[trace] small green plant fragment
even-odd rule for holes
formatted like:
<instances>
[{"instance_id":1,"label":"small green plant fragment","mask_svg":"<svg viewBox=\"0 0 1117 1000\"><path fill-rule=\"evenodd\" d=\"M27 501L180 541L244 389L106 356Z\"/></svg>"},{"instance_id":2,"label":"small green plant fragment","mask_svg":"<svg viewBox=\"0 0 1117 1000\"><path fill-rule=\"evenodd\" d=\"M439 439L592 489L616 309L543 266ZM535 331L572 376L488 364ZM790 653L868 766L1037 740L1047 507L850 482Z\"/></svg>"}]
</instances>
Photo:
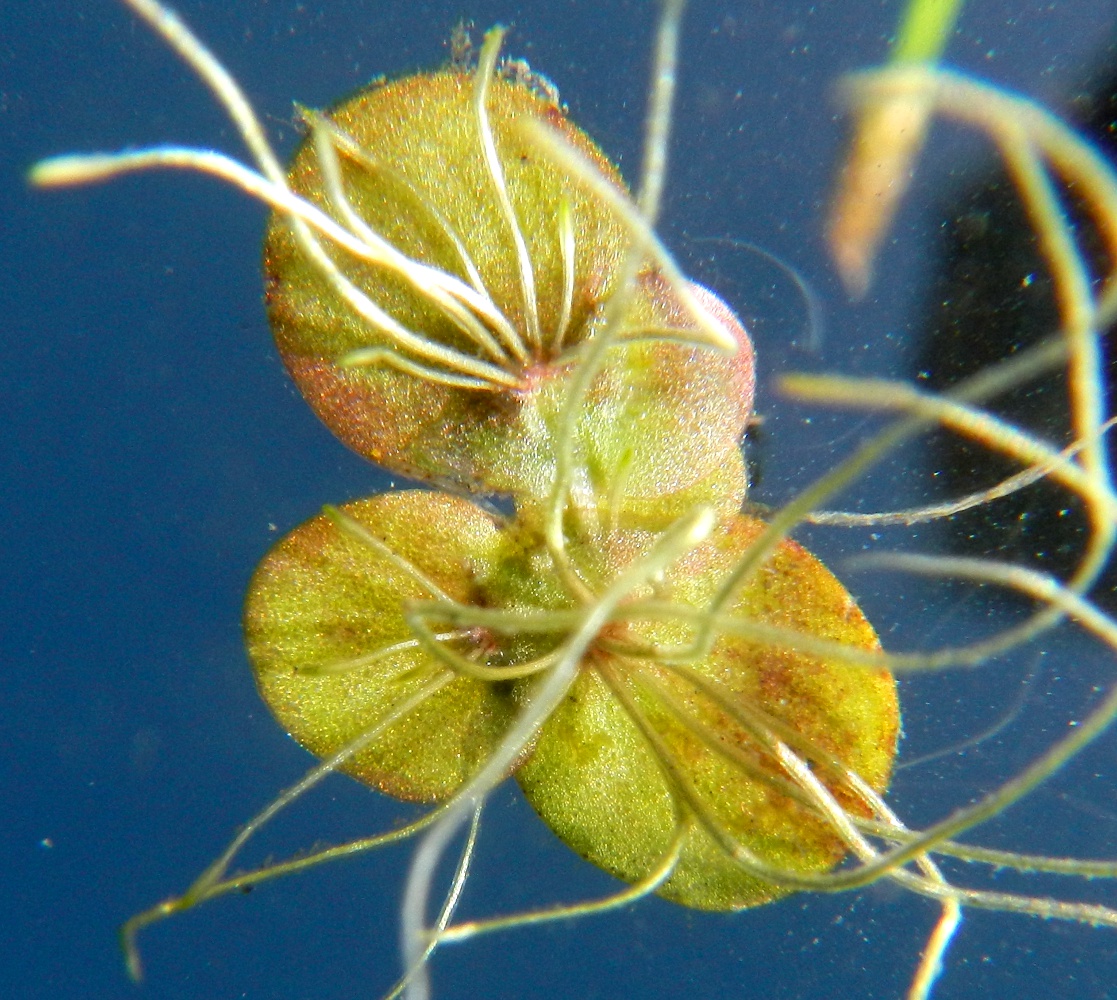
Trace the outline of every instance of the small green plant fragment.
<instances>
[{"instance_id":1,"label":"small green plant fragment","mask_svg":"<svg viewBox=\"0 0 1117 1000\"><path fill-rule=\"evenodd\" d=\"M763 903L792 891L795 873L826 871L846 855L847 847L778 761L771 745L778 739L818 768L845 811L867 816L867 806L822 763L838 760L879 792L887 786L900 725L894 680L888 672L861 668L722 633L707 656L689 665L674 662L670 651L684 648L693 637L694 621L764 526L760 522L740 516L719 527L712 536L671 567L654 588L662 610L654 619L618 625L592 650L566 700L543 727L532 755L516 775L529 800L555 833L581 855L628 882L644 879L669 851L682 816L695 818L675 871L657 892L677 902L703 909L736 909ZM794 542L784 541L738 593L728 614L869 650L878 649L876 636L846 591L821 563ZM789 876L790 886L759 878L742 857ZM633 548L635 533L623 533L609 547L617 554ZM696 616L671 615L671 604L695 610Z\"/></svg>"},{"instance_id":2,"label":"small green plant fragment","mask_svg":"<svg viewBox=\"0 0 1117 1000\"><path fill-rule=\"evenodd\" d=\"M454 791L487 757L516 710L506 692L491 684L452 673L418 643L403 614L407 601L468 600L474 574L483 574L501 538L490 517L464 500L431 492L409 491L378 495L308 521L276 544L257 569L247 597L244 619L247 648L261 694L280 724L315 755L329 757L384 720L422 688L445 674L447 682L342 765L343 770L397 798L420 801L442 800ZM463 630L444 638L463 657L485 655L484 636Z\"/></svg>"},{"instance_id":3,"label":"small green plant fragment","mask_svg":"<svg viewBox=\"0 0 1117 1000\"><path fill-rule=\"evenodd\" d=\"M268 309L276 340L292 376L319 416L348 446L390 470L454 488L543 501L554 481L557 440L566 434L563 404L586 344L600 331L633 239L628 223L575 175L536 146L526 121L550 130L623 203L629 195L606 156L553 105L530 89L492 74L484 57L475 73L447 72L417 75L366 89L325 114L303 112L311 133L292 161L287 182L296 194L332 217L340 230L314 236L277 211L264 246ZM735 510L746 490L738 443L752 412L754 381L752 345L734 314L711 292L666 278L651 258L640 267L616 340L587 395L577 434L585 474L575 501L615 518L622 507L632 520L668 521L711 494Z\"/></svg>"}]
</instances>

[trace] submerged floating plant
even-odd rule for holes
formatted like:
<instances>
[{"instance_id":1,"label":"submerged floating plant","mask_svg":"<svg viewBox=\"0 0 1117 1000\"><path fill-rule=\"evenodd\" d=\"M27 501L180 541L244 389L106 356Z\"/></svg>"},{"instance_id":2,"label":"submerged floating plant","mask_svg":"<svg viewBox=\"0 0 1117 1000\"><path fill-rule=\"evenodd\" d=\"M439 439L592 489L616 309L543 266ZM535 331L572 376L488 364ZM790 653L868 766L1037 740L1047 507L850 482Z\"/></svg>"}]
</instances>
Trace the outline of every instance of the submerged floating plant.
<instances>
[{"instance_id":1,"label":"submerged floating plant","mask_svg":"<svg viewBox=\"0 0 1117 1000\"><path fill-rule=\"evenodd\" d=\"M328 248L307 229L276 213L264 244L269 313L285 364L317 413L344 442L385 468L452 488L513 495L519 505L546 500L554 480L557 441L567 433L565 407L585 347L608 322L605 305L617 292L634 222L650 240L609 160L544 95L495 73L501 31L489 34L476 71L449 70L373 85L325 115L306 112L310 135L292 162L288 179L292 192L332 216L326 236L345 230ZM681 280L668 256L659 252L638 264L609 350L583 393L578 432L580 495L630 515L659 506L675 516L697 500L717 496L729 511L741 506L745 481L738 443L751 412L754 380L751 344L730 310L710 293ZM577 158L587 173L580 183L540 145L539 136Z\"/></svg>"},{"instance_id":2,"label":"submerged floating plant","mask_svg":"<svg viewBox=\"0 0 1117 1000\"><path fill-rule=\"evenodd\" d=\"M422 833L402 902L403 975L390 995L427 996L430 956L442 942L506 927L611 909L653 892L696 909L733 910L764 904L798 890L844 890L886 878L941 902L943 913L916 973L910 995L927 996L965 905L1117 927L1117 911L1100 905L967 888L946 880L933 856L1083 876L1117 876L1114 862L1037 858L961 845L951 840L1023 797L1113 722L1117 690L1013 781L923 831L909 830L884 801L901 728L893 672L975 663L1029 641L1068 615L1117 652L1117 625L1083 597L1113 548L1117 503L1107 462L1097 334L1114 312L1117 283L1108 271L1097 294L1054 191L1052 177L1072 186L1117 261L1117 181L1090 148L1032 104L924 64L898 65L850 85L867 113L897 103L972 120L999 143L1028 207L1058 291L1063 327L1053 339L938 397L901 384L799 376L783 383L798 398L900 413L900 419L764 521L742 511L747 483L739 442L753 412L753 346L727 305L683 276L654 233L670 113L681 2L663 4L643 176L634 199L605 155L568 120L551 93L500 69L501 31L489 32L477 63L374 85L327 112L300 110L308 136L284 171L237 84L181 21L154 0L127 0L210 86L247 142L256 170L213 151L172 147L43 161L31 176L43 186L83 183L159 166L203 170L232 182L274 208L264 247L268 313L286 366L316 412L345 443L387 469L423 479L432 489L395 491L326 510L279 541L258 567L246 602L244 634L260 691L275 717L322 762L250 823L186 892L134 917L124 930L131 972L140 975L135 935L145 925L237 888ZM788 536L803 520L913 522L945 515L941 508L856 516L819 510L828 498L931 425L953 429L1017 460L1026 471L1004 490L1046 475L1082 499L1091 527L1079 569L1066 584L1021 566L907 555L879 565L1006 586L1039 603L1028 622L970 646L909 654L885 653L853 599L827 568ZM453 925L486 796L509 775L560 840L630 886L603 900ZM243 844L278 811L338 769L399 799L438 804L410 827L245 873L228 874ZM999 390L1066 363L1074 439L1060 451L979 408ZM865 290L881 224L856 173L866 166L864 138L848 168L831 231L852 286ZM430 899L438 861L472 816L458 871L432 923ZM871 162L907 171L912 151Z\"/></svg>"}]
</instances>

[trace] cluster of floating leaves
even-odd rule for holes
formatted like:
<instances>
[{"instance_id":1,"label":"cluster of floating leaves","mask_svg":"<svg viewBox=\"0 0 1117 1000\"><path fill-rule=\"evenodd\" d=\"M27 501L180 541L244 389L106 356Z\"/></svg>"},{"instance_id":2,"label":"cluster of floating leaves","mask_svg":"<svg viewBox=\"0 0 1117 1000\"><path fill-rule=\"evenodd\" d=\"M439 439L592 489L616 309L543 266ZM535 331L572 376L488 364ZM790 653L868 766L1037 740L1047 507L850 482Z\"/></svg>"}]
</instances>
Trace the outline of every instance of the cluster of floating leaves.
<instances>
[{"instance_id":1,"label":"cluster of floating leaves","mask_svg":"<svg viewBox=\"0 0 1117 1000\"><path fill-rule=\"evenodd\" d=\"M134 934L146 924L238 887L423 832L404 895L405 974L392 993L428 994L427 959L440 942L498 928L610 909L652 891L693 908L731 910L762 904L798 890L839 890L887 877L942 902L943 914L916 973L912 996L928 993L964 904L1117 926L1117 912L1102 906L970 889L946 881L933 854L1028 869L1113 877L1114 864L1020 856L959 845L951 839L1019 799L1108 726L1117 712L1117 692L1014 781L925 831L909 831L884 802L900 726L893 671L974 663L1033 638L1068 614L1117 651L1117 625L1082 598L1111 550L1117 504L1106 460L1097 332L1114 310L1114 281L1096 293L1060 208L1053 178L1074 186L1117 260L1117 187L1107 167L1065 128L1027 102L923 65L875 73L850 85L864 115L830 233L850 286L863 289L896 183L916 149L883 150L890 120L918 123L937 111L971 120L997 140L1033 218L1057 288L1064 327L1048 342L939 397L899 384L816 377L785 378L785 388L801 398L900 413L898 421L765 522L741 512L748 484L739 442L753 412L753 346L726 304L682 276L655 234L680 3L664 5L641 191L633 200L611 163L546 92L499 71L500 30L488 33L476 64L373 85L327 113L300 109L308 137L284 170L236 83L186 27L154 0L127 0L196 70L229 112L257 162L255 170L216 152L175 147L47 160L32 175L39 184L72 184L154 167L181 167L220 175L274 207L264 249L268 312L285 365L314 410L345 443L384 468L428 483L328 509L281 540L258 567L245 604L246 641L261 693L280 723L323 762L251 822L187 892L135 917L125 930L130 964L140 973ZM1081 497L1092 519L1080 570L1065 584L1015 565L906 556L890 567L1006 585L1041 605L1029 622L969 648L887 655L849 594L819 561L786 536L801 520L851 520L817 508L891 450L937 424L1017 459L1026 471L1004 490L1047 475ZM485 796L509 775L561 840L630 887L604 900L453 926ZM279 810L337 769L398 798L438 805L405 829L248 873L228 874L242 844ZM979 407L995 392L1066 363L1075 441L1062 451L1004 424ZM451 888L428 926L434 869L471 816L473 823ZM932 509L877 516L912 521L950 512Z\"/></svg>"}]
</instances>

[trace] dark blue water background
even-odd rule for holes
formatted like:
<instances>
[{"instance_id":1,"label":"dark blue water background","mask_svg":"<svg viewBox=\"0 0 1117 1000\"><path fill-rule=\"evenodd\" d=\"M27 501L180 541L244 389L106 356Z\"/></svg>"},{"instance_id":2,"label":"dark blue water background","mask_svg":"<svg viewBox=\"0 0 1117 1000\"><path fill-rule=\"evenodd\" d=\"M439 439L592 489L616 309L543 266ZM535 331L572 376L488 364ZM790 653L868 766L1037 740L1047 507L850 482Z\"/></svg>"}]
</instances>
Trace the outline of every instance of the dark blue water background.
<instances>
[{"instance_id":1,"label":"dark blue water background","mask_svg":"<svg viewBox=\"0 0 1117 1000\"><path fill-rule=\"evenodd\" d=\"M160 173L73 192L33 193L23 182L26 166L44 154L179 141L241 153L235 132L191 73L112 0L0 0L0 384L2 388L0 578L0 994L7 997L296 1000L376 997L397 974L396 913L407 847L224 899L144 935L150 980L138 990L126 981L114 933L126 916L187 885L244 820L310 765L259 704L243 655L237 618L248 575L272 540L322 507L388 487L386 477L338 445L291 388L273 351L263 317L258 262L264 210L210 179ZM753 327L761 359L761 499L777 503L859 440L866 422L795 407L774 397L771 376L794 367L912 377L929 246L939 223L926 207L982 146L941 132L868 304L849 306L821 252L820 220L841 130L832 87L839 74L881 58L899 3L701 2L688 12L664 234L687 268L723 289ZM434 969L438 997L611 998L900 996L936 909L886 885L836 897L799 896L745 915L698 915L657 900L576 924L513 932L440 952ZM575 116L634 176L641 132L652 4L632 2L182 2L181 11L240 79L283 151L295 143L291 100L321 107L372 78L442 63L449 29L460 17L514 25L508 46L554 78ZM1019 717L996 738L899 772L893 800L904 815L922 824L1005 778L1061 733L1112 678L1112 661L1068 632L980 674L904 683L909 760L981 732L1010 706L1036 664ZM1117 932L996 914L971 914L936 995L1102 998L1117 981ZM1106 54L1115 12L1096 0L1019 4L973 2L950 52L955 62L1066 109ZM510 788L495 796L464 911L476 915L609 892L613 883L558 845ZM986 842L1038 851L1117 857L1117 741L1111 738L981 835ZM955 640L1009 611L988 598L864 575L849 578L890 645L904 649ZM340 777L279 820L248 860L385 828L404 812ZM750 240L795 266L820 298L826 323L821 349L811 352L795 287L765 260L705 239ZM917 501L902 486L928 474L916 449L859 494L868 508ZM1115 900L1113 888L1003 875L986 886ZM812 544L836 560L852 544L844 534L812 532ZM937 531L925 528L913 544L933 549Z\"/></svg>"}]
</instances>

